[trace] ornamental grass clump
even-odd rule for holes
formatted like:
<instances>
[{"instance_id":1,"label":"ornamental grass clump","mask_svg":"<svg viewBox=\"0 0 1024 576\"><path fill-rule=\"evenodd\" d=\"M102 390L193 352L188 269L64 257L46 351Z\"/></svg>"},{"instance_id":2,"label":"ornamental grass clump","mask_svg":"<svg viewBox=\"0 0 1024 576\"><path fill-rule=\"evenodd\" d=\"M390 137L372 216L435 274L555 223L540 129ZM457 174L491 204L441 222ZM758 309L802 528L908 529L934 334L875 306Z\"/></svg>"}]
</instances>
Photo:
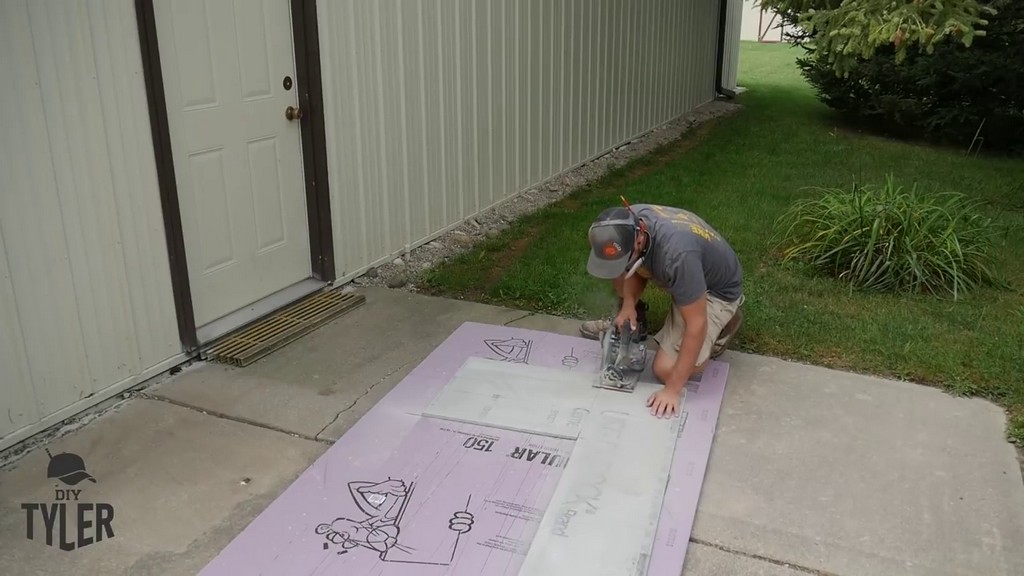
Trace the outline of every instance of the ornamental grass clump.
<instances>
[{"instance_id":1,"label":"ornamental grass clump","mask_svg":"<svg viewBox=\"0 0 1024 576\"><path fill-rule=\"evenodd\" d=\"M950 294L955 299L982 285L1005 285L995 269L990 250L998 234L994 221L978 212L979 202L958 193L921 193L915 184L908 192L890 176L883 187L854 187L852 191L825 189L820 196L797 201L776 221L776 234L783 262L801 262L840 280L856 289L897 293Z\"/></svg>"}]
</instances>

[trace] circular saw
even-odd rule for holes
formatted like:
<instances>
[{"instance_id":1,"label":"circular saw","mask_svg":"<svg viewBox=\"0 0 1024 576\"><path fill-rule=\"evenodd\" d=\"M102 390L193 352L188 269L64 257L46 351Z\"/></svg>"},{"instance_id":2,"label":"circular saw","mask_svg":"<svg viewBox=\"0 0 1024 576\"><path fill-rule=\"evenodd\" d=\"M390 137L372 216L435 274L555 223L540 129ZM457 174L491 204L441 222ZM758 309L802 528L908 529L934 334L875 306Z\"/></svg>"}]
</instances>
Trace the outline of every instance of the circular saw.
<instances>
[{"instance_id":1,"label":"circular saw","mask_svg":"<svg viewBox=\"0 0 1024 576\"><path fill-rule=\"evenodd\" d=\"M595 387L627 392L634 390L640 374L646 366L646 334L643 334L643 327L624 322L621 329L613 324L609 329L604 331L601 336L601 346L602 350L601 365Z\"/></svg>"}]
</instances>

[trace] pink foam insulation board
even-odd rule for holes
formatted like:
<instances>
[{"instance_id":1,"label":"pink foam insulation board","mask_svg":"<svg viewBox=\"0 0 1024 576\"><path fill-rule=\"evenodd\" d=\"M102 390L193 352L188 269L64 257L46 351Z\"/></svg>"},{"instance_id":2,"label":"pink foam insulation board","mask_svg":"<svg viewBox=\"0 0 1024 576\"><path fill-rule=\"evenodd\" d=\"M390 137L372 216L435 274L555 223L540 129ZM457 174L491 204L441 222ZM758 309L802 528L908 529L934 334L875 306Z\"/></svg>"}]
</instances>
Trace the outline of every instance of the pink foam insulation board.
<instances>
[{"instance_id":1,"label":"pink foam insulation board","mask_svg":"<svg viewBox=\"0 0 1024 576\"><path fill-rule=\"evenodd\" d=\"M205 567L200 576L275 575L517 575L533 546L535 558L541 544L547 557L557 544L550 532L552 498L564 498L567 485L560 485L579 439L422 415L471 357L566 371L567 375L598 374L599 342L540 331L467 322L457 329L273 501ZM713 360L699 379L689 384L677 425L677 436L652 543L643 553L648 575L677 576L682 570L728 374L728 364ZM650 392L647 385L632 394L601 390L621 402L643 404ZM655 418L647 412L629 410L631 418ZM587 467L602 466L590 449ZM628 460L629 449L608 453ZM640 381L655 382L648 369ZM629 467L629 460L607 465ZM539 400L537 411L546 410ZM650 482L643 490L655 490Z\"/></svg>"}]
</instances>

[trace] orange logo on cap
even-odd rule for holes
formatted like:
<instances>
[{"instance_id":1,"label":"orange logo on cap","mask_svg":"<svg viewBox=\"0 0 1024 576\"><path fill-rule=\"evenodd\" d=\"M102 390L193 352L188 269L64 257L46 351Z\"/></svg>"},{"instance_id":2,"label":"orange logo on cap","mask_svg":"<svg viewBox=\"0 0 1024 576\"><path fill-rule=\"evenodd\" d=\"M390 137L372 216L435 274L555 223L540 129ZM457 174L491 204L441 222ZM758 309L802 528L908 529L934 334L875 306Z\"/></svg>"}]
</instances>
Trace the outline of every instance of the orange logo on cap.
<instances>
[{"instance_id":1,"label":"orange logo on cap","mask_svg":"<svg viewBox=\"0 0 1024 576\"><path fill-rule=\"evenodd\" d=\"M604 250L604 254L609 257L612 257L618 254L619 250L618 246L614 243L610 243L605 245Z\"/></svg>"}]
</instances>

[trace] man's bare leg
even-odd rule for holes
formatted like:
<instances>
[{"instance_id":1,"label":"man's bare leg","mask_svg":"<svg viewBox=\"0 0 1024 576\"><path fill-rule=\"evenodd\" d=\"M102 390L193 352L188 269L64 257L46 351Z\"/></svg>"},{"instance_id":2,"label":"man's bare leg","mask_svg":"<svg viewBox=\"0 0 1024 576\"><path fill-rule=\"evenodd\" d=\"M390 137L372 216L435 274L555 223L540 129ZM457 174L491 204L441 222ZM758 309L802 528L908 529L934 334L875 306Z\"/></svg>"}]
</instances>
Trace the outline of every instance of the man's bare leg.
<instances>
[{"instance_id":1,"label":"man's bare leg","mask_svg":"<svg viewBox=\"0 0 1024 576\"><path fill-rule=\"evenodd\" d=\"M660 382L664 385L673 370L676 360L675 354L670 353L663 348L659 347L652 364L652 370ZM707 365L708 359L694 367L690 377L691 379L701 374Z\"/></svg>"}]
</instances>

